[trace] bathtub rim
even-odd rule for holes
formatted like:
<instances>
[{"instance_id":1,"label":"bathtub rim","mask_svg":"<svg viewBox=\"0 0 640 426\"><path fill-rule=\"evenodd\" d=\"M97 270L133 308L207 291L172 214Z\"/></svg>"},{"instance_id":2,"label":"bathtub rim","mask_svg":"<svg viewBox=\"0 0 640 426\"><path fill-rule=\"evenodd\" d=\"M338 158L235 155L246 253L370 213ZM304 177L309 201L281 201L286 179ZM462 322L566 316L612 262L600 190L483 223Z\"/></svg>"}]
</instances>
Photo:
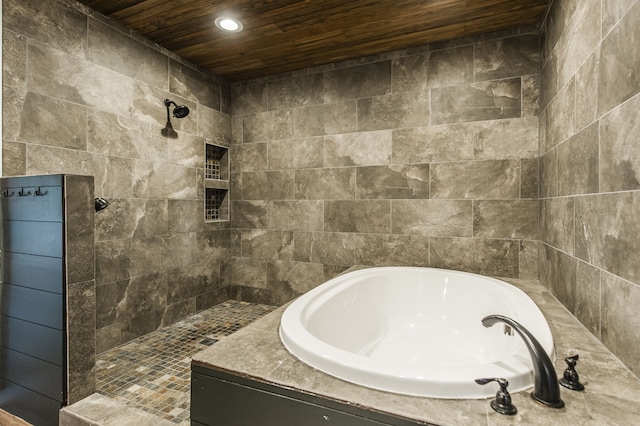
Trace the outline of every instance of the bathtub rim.
<instances>
[{"instance_id":1,"label":"bathtub rim","mask_svg":"<svg viewBox=\"0 0 640 426\"><path fill-rule=\"evenodd\" d=\"M544 336L540 337L540 330L536 329L534 333L551 359L555 359L555 347L548 321L534 301L523 291L514 285L500 279L473 273L448 269L405 266L387 266L383 267L368 267L347 271L325 282L294 300L283 312L278 329L279 339L290 354L304 363L318 370L343 380L363 386L389 392L423 397L451 399L473 399L494 396L496 391L490 386L483 386L473 383L473 392L469 391L469 377L504 377L509 374L510 391L515 392L527 389L533 386L533 369L529 353L523 343L517 352L496 362L492 362L465 367L458 366L453 369L449 367L424 367L416 374L415 366L408 367L398 366L380 371L376 366L388 367L385 361L375 360L331 345L314 336L297 320L309 307L317 304L339 292L341 288L349 286L349 278L393 270L411 270L430 271L482 279L492 284L497 285L526 301L543 330ZM389 384L389 377L402 379L399 386L393 383ZM303 342L290 336L296 333L304 338ZM510 368L503 367L504 361L508 361ZM481 366L482 374L474 374ZM360 372L365 373L365 378L361 377ZM341 362L333 361L339 357ZM424 376L430 377L426 382Z\"/></svg>"}]
</instances>

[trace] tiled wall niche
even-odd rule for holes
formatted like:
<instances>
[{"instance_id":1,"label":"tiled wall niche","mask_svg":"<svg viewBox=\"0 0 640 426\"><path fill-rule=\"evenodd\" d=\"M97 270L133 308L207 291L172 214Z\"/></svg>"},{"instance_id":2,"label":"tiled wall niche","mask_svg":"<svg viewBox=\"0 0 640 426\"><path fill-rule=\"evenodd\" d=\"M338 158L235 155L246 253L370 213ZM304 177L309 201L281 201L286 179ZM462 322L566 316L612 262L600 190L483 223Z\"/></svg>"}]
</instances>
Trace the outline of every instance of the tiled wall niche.
<instances>
[{"instance_id":1,"label":"tiled wall niche","mask_svg":"<svg viewBox=\"0 0 640 426\"><path fill-rule=\"evenodd\" d=\"M205 222L229 221L229 148L209 143L205 143L205 187L204 216Z\"/></svg>"},{"instance_id":2,"label":"tiled wall niche","mask_svg":"<svg viewBox=\"0 0 640 426\"><path fill-rule=\"evenodd\" d=\"M3 0L3 170L5 175L68 173L95 176L95 196L107 198L110 207L95 214L97 353L103 351L227 299L228 291L223 272L233 242L227 222L205 223L203 209L205 197L204 185L205 142L227 147L230 142L230 90L227 83L203 73L190 64L71 0ZM188 106L191 112L186 118L172 120L178 138L172 139L160 135L166 120L165 98Z\"/></svg>"},{"instance_id":3,"label":"tiled wall niche","mask_svg":"<svg viewBox=\"0 0 640 426\"><path fill-rule=\"evenodd\" d=\"M410 265L457 269L496 276L538 278L538 124L539 39L536 28L524 28L339 63L279 76L235 84L232 88L232 223L241 252L232 259L232 294L236 297L270 303L284 303L351 265Z\"/></svg>"},{"instance_id":4,"label":"tiled wall niche","mask_svg":"<svg viewBox=\"0 0 640 426\"><path fill-rule=\"evenodd\" d=\"M637 254L640 249L640 154L640 121L637 114L640 109L640 2L636 0L597 1L554 0L543 26L541 89L541 200L540 204L541 234L540 279L581 322L625 363L636 375L640 374L640 332L640 265Z\"/></svg>"}]
</instances>

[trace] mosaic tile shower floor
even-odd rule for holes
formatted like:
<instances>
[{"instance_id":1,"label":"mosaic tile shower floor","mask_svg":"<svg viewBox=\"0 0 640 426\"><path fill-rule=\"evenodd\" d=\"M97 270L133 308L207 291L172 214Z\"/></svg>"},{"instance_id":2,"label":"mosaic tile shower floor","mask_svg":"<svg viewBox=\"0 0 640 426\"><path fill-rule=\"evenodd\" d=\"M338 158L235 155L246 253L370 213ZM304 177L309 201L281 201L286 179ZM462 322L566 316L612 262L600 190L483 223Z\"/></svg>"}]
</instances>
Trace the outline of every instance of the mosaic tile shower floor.
<instances>
[{"instance_id":1,"label":"mosaic tile shower floor","mask_svg":"<svg viewBox=\"0 0 640 426\"><path fill-rule=\"evenodd\" d=\"M96 365L97 392L108 397L121 401L130 406L141 409L180 425L189 425L190 379L190 364L192 355L274 310L273 306L262 305L229 300L172 325L149 334L98 355Z\"/></svg>"}]
</instances>

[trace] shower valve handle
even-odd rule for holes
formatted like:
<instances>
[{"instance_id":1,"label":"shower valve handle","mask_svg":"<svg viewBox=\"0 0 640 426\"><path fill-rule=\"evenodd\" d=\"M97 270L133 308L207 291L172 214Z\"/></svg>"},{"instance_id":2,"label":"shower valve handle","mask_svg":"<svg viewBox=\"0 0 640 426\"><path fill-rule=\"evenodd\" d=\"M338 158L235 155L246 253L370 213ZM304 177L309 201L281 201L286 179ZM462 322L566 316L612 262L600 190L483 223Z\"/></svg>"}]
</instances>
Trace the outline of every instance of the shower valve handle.
<instances>
[{"instance_id":1,"label":"shower valve handle","mask_svg":"<svg viewBox=\"0 0 640 426\"><path fill-rule=\"evenodd\" d=\"M512 403L511 397L507 389L509 382L503 378L485 378L481 379L476 379L475 382L481 385L484 385L494 381L498 383L499 389L496 394L495 400L491 401L491 406L497 413L508 415L515 415L517 412L517 408Z\"/></svg>"}]
</instances>

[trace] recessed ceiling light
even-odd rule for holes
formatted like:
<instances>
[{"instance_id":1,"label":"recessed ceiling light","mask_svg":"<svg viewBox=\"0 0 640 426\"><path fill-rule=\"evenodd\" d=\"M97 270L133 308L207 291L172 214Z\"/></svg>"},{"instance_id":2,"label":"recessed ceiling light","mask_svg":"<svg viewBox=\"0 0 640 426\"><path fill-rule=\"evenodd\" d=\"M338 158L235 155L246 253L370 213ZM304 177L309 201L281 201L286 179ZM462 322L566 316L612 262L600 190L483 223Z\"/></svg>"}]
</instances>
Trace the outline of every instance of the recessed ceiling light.
<instances>
[{"instance_id":1,"label":"recessed ceiling light","mask_svg":"<svg viewBox=\"0 0 640 426\"><path fill-rule=\"evenodd\" d=\"M215 25L222 30L229 32L238 32L242 31L243 27L242 23L234 18L226 17L219 17L215 19Z\"/></svg>"}]
</instances>

